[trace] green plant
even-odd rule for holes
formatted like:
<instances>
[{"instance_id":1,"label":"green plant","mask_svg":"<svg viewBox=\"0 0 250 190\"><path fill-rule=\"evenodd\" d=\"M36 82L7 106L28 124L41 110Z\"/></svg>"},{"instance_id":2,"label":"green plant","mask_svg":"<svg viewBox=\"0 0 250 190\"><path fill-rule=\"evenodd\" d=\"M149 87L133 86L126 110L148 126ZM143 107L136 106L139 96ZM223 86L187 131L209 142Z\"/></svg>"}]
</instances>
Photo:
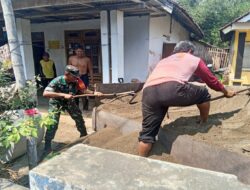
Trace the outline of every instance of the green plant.
<instances>
[{"instance_id":1,"label":"green plant","mask_svg":"<svg viewBox=\"0 0 250 190\"><path fill-rule=\"evenodd\" d=\"M37 114L33 116L25 116L24 118L20 119L16 122L14 122L9 118L5 117L5 120L1 120L0 123L0 146L7 148L12 144L14 144L18 142L22 136L25 137L38 137L38 131L39 127L48 127L53 125L55 121L50 115L42 116L38 114Z\"/></svg>"},{"instance_id":2,"label":"green plant","mask_svg":"<svg viewBox=\"0 0 250 190\"><path fill-rule=\"evenodd\" d=\"M0 146L7 148L12 144L16 143L20 140L22 136L25 137L38 137L38 131L39 127L48 127L54 124L55 121L51 115L42 116L39 114L29 114L31 115L23 114L25 115L20 114L21 110L27 110L32 109L36 107L36 94L37 90L35 81L27 81L25 87L18 91L15 87L15 83L13 82L13 78L11 73L4 70L5 69L0 69Z\"/></svg>"}]
</instances>

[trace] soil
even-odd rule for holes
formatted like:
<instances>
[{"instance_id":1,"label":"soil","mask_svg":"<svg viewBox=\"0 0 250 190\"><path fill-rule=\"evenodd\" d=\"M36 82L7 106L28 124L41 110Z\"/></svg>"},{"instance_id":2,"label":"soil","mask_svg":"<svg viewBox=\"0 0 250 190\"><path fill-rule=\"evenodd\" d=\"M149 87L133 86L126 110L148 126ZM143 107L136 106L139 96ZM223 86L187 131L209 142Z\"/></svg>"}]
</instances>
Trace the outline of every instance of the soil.
<instances>
[{"instance_id":1,"label":"soil","mask_svg":"<svg viewBox=\"0 0 250 190\"><path fill-rule=\"evenodd\" d=\"M163 129L167 132L171 129L179 134L177 135L189 135L196 140L202 141L206 143L225 148L232 151L248 155L250 156L249 150L250 148L250 109L249 96L246 91L230 99L224 98L217 100L211 102L210 114L208 122L205 124L196 124L199 117L199 113L196 106L182 107L171 107L169 110L169 118L166 116L162 124ZM120 99L110 100L102 100L103 104L98 107L98 110L103 110L114 114L141 122L142 121L141 106L141 99L142 95L140 92L134 100L138 103L131 105L128 103L131 97L124 97ZM222 95L221 93L210 90L212 98ZM245 87L234 87L233 90L237 91L247 88ZM126 137L127 141L132 142L128 139L136 139L132 134L130 137Z\"/></svg>"},{"instance_id":2,"label":"soil","mask_svg":"<svg viewBox=\"0 0 250 190\"><path fill-rule=\"evenodd\" d=\"M130 154L137 155L138 155L137 149L138 141L138 132L133 132L126 135L122 135L119 128L106 128L102 129L96 133L88 137L83 143L88 145L97 147L111 150ZM172 162L176 163L176 162L173 158L173 157L166 153L164 148L161 144L160 142L157 142L153 148L149 157L150 158L159 160Z\"/></svg>"}]
</instances>

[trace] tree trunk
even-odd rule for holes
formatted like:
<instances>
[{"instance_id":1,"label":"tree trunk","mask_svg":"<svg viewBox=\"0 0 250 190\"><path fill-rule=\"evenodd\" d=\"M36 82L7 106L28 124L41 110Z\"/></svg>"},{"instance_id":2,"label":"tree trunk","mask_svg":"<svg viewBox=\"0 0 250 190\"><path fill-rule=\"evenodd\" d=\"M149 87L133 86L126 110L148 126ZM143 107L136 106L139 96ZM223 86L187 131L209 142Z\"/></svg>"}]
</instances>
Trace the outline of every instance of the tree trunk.
<instances>
[{"instance_id":1,"label":"tree trunk","mask_svg":"<svg viewBox=\"0 0 250 190\"><path fill-rule=\"evenodd\" d=\"M15 77L16 81L17 88L19 89L24 87L25 85L25 80L24 69L22 61L21 51L20 49L20 45L18 41L16 26L13 8L12 5L12 1L10 0L1 0L1 4L7 33L9 48L10 46L11 59Z\"/></svg>"}]
</instances>

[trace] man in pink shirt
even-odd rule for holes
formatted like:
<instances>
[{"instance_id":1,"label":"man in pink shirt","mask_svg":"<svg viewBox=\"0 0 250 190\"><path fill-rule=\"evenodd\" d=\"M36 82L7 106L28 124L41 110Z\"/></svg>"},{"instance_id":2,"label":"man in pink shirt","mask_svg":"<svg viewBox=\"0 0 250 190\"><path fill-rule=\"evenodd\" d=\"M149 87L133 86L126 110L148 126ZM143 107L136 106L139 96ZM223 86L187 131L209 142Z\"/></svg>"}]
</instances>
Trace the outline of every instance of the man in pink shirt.
<instances>
[{"instance_id":1,"label":"man in pink shirt","mask_svg":"<svg viewBox=\"0 0 250 190\"><path fill-rule=\"evenodd\" d=\"M203 60L198 57L193 56L196 47L189 41L181 41L175 47L172 55L160 61L150 75L145 83L143 91L142 104L143 119L142 126L142 130L139 135L139 144L138 148L140 156L147 156L150 151L155 140L155 136L157 135L161 124L169 107L172 106L188 106L196 104L200 112L200 122L203 123L207 121L209 113L210 103L210 95L205 87L198 86L188 83L188 81L192 75L195 75L202 79L210 88L216 91L220 91L228 98L235 96L235 92L226 89L209 70Z\"/></svg>"}]
</instances>

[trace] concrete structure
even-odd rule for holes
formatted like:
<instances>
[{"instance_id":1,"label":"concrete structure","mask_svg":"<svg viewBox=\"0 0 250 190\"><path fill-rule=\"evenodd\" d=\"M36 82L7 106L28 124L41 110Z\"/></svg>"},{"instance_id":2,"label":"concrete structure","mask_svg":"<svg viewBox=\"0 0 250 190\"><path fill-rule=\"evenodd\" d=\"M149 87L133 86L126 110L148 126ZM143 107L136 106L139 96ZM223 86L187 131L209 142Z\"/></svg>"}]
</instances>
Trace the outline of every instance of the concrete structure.
<instances>
[{"instance_id":1,"label":"concrete structure","mask_svg":"<svg viewBox=\"0 0 250 190\"><path fill-rule=\"evenodd\" d=\"M13 144L12 143L10 147L6 149L5 147L0 147L0 153L1 151L0 158L0 162L3 163L8 163L19 157L23 155L27 152L27 141L26 137L21 137L20 141L17 142L19 143ZM41 144L42 141L45 133L45 129L43 128L39 128L38 131L38 138L36 138L37 145ZM14 118L12 118L17 124L18 122L18 121L24 118L24 115L23 110L19 110L19 116L14 116Z\"/></svg>"},{"instance_id":2,"label":"concrete structure","mask_svg":"<svg viewBox=\"0 0 250 190\"><path fill-rule=\"evenodd\" d=\"M244 15L238 18L237 18L220 29L221 37L223 41L230 41L231 46L230 48L233 55L231 59L231 63L232 63L230 76L229 81L231 85L250 85L250 42L249 44L250 38L250 12L249 12Z\"/></svg>"},{"instance_id":3,"label":"concrete structure","mask_svg":"<svg viewBox=\"0 0 250 190\"><path fill-rule=\"evenodd\" d=\"M158 137L159 141L163 144L166 149L166 153L172 155L178 162L182 164L216 171L221 172L233 174L237 176L239 180L245 183L250 184L250 158L247 156L233 152L231 152L225 149L207 144L201 141L195 141L191 136L185 135L179 135L173 130L168 130L167 132L161 128L159 132ZM94 123L93 128L97 131L106 127L119 127L121 134L127 134L134 131L141 131L141 123L136 121L125 118L103 111L96 111L93 119ZM109 117L109 120L105 119Z\"/></svg>"},{"instance_id":4,"label":"concrete structure","mask_svg":"<svg viewBox=\"0 0 250 190\"><path fill-rule=\"evenodd\" d=\"M61 189L74 190L93 189L97 190L102 189L117 190L144 189L152 190L159 189L178 190L176 189L191 190L198 190L202 189L207 190L212 190L216 189L225 190L245 190L250 189L250 187L241 183L237 180L236 176L199 169L160 161L145 158L127 154L111 151L80 144L75 146L58 156L38 166L29 173L30 181L30 190L37 190L50 189L57 190Z\"/></svg>"},{"instance_id":5,"label":"concrete structure","mask_svg":"<svg viewBox=\"0 0 250 190\"><path fill-rule=\"evenodd\" d=\"M14 183L9 180L2 178L0 178L0 189L3 190L27 190L29 189L22 186L18 185Z\"/></svg>"},{"instance_id":6,"label":"concrete structure","mask_svg":"<svg viewBox=\"0 0 250 190\"><path fill-rule=\"evenodd\" d=\"M198 25L196 25L190 16L177 4L168 0L165 1L155 0L144 1L140 0L117 1L105 0L90 1L86 0L63 1L49 0L45 2L37 0L32 1L26 0L20 1L14 0L13 5L17 19L19 39L22 45L22 54L25 64L27 79L34 74L34 70L38 71L38 68L35 69L32 57L29 57L33 54L38 56L37 52L32 52L31 45L33 43L33 51L35 41L31 41L31 34L39 33L44 36L44 50L48 51L55 62L58 75L63 74L64 68L67 63L68 53L69 47L65 40L67 31L78 31L93 30L100 31L100 48L97 59L99 63L98 68L101 71L95 75L102 77L102 82L107 83L118 83L118 78L122 78L125 82L129 82L135 78L143 81L147 78L148 73L162 57L165 51L171 52L173 45L181 40L188 40L192 38L202 39L203 34ZM38 67L37 57L34 57L36 61L36 67ZM50 44L57 43L53 48Z\"/></svg>"}]
</instances>

